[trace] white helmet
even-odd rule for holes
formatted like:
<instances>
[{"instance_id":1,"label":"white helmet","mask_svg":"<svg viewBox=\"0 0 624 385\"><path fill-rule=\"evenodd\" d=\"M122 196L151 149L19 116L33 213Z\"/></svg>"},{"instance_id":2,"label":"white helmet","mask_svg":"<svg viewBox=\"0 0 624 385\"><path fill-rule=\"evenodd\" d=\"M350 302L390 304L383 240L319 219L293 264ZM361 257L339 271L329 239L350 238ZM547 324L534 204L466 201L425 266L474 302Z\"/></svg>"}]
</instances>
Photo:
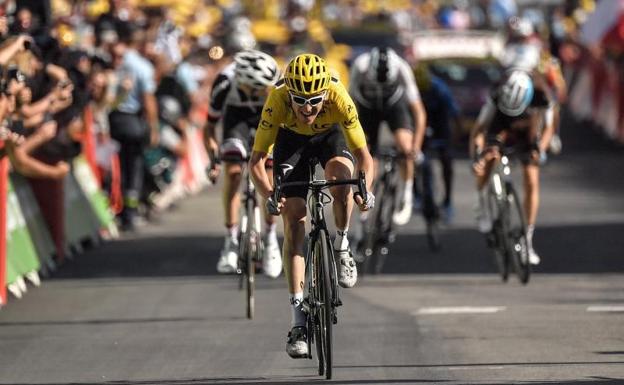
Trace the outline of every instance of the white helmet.
<instances>
[{"instance_id":1,"label":"white helmet","mask_svg":"<svg viewBox=\"0 0 624 385\"><path fill-rule=\"evenodd\" d=\"M279 77L278 65L274 58L267 54L256 50L246 50L237 53L234 57L235 67L235 79L240 84L246 84L254 88L264 88L275 84Z\"/></svg>"},{"instance_id":2,"label":"white helmet","mask_svg":"<svg viewBox=\"0 0 624 385\"><path fill-rule=\"evenodd\" d=\"M255 37L250 31L235 31L230 33L226 38L224 43L226 51L231 54L244 50L250 50L255 48L257 44Z\"/></svg>"},{"instance_id":3,"label":"white helmet","mask_svg":"<svg viewBox=\"0 0 624 385\"><path fill-rule=\"evenodd\" d=\"M399 71L398 64L399 57L393 49L388 47L374 47L370 53L370 60L368 72L368 79L381 83L392 82L397 79Z\"/></svg>"},{"instance_id":4,"label":"white helmet","mask_svg":"<svg viewBox=\"0 0 624 385\"><path fill-rule=\"evenodd\" d=\"M508 21L509 32L511 36L516 37L525 38L533 35L535 31L532 23L529 19L521 17L513 16Z\"/></svg>"},{"instance_id":5,"label":"white helmet","mask_svg":"<svg viewBox=\"0 0 624 385\"><path fill-rule=\"evenodd\" d=\"M508 73L506 80L499 88L497 96L497 105L500 111L504 113L505 115L513 117L520 115L527 109L532 100L534 92L533 82L528 73L519 70L515 70Z\"/></svg>"}]
</instances>

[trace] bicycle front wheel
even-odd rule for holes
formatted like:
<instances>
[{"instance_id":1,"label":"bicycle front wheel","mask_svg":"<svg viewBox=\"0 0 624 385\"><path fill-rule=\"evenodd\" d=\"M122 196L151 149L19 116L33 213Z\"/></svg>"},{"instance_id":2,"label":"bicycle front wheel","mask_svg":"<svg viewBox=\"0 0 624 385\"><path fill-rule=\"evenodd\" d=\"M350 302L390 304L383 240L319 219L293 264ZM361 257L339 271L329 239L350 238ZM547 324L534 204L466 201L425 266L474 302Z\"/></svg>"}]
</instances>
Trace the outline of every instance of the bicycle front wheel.
<instances>
[{"instance_id":1,"label":"bicycle front wheel","mask_svg":"<svg viewBox=\"0 0 624 385\"><path fill-rule=\"evenodd\" d=\"M314 275L316 284L315 287L317 303L317 320L315 333L319 363L319 375L325 375L326 379L331 379L332 374L332 291L330 269L330 252L327 241L327 234L322 230L317 237L314 247L315 270Z\"/></svg>"},{"instance_id":2,"label":"bicycle front wheel","mask_svg":"<svg viewBox=\"0 0 624 385\"><path fill-rule=\"evenodd\" d=\"M528 283L530 276L530 266L528 252L528 245L526 233L526 223L522 206L515 188L509 183L507 189L508 218L509 222L507 227L508 231L507 237L507 248L517 276L520 282L524 284Z\"/></svg>"},{"instance_id":3,"label":"bicycle front wheel","mask_svg":"<svg viewBox=\"0 0 624 385\"><path fill-rule=\"evenodd\" d=\"M496 191L492 188L487 191L487 209L492 222L492 228L491 233L487 234L489 246L493 249L495 258L495 263L503 282L507 282L509 274L509 260L507 250L505 246L505 229L504 231L505 221L502 219L505 217L504 208Z\"/></svg>"}]
</instances>

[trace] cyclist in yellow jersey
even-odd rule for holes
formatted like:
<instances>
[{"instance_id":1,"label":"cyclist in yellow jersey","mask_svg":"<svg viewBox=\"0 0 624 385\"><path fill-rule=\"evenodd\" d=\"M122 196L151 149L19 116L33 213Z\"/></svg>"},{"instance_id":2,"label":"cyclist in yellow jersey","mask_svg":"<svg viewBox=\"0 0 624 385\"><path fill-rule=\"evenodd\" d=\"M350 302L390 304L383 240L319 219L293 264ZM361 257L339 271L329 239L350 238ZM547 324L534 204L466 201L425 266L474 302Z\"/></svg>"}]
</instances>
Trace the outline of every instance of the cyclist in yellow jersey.
<instances>
[{"instance_id":1,"label":"cyclist in yellow jersey","mask_svg":"<svg viewBox=\"0 0 624 385\"><path fill-rule=\"evenodd\" d=\"M281 212L284 222L284 245L283 249L284 265L290 296L292 323L286 347L287 352L293 359L307 355L306 328L306 317L302 310L305 267L303 248L305 229L307 188L284 188L282 201L274 202L272 198L272 186L265 171L264 164L273 149L274 173L281 172L285 181L309 181L307 158L317 157L325 170L325 176L327 180L352 178L357 164L357 169L366 172L367 188L370 192L374 169L372 158L368 150L364 133L354 104L343 85L329 74L325 60L313 54L297 55L288 65L284 77L270 93L264 107L255 140L249 166L258 192L267 199L267 209L278 216ZM353 207L351 187L340 186L330 189L333 199L333 209L337 231L333 244L339 268L339 284L344 287L351 287L357 282L357 270L349 248L347 235L350 215ZM369 192L366 197L356 196L356 202L362 212L374 207L374 196Z\"/></svg>"}]
</instances>

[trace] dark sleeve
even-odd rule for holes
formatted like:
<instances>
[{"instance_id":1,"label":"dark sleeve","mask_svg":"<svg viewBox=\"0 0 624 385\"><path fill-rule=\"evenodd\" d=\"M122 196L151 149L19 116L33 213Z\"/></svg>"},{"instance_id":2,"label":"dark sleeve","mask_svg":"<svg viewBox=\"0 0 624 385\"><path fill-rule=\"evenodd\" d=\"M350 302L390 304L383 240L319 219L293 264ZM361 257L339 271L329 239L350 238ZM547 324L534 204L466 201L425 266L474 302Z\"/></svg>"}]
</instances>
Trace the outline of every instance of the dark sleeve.
<instances>
[{"instance_id":1,"label":"dark sleeve","mask_svg":"<svg viewBox=\"0 0 624 385\"><path fill-rule=\"evenodd\" d=\"M443 81L437 82L438 87L438 91L441 99L446 107L450 115L454 117L459 115L460 111L459 107L454 98L449 88Z\"/></svg>"},{"instance_id":2,"label":"dark sleeve","mask_svg":"<svg viewBox=\"0 0 624 385\"><path fill-rule=\"evenodd\" d=\"M209 119L212 123L218 121L221 117L226 98L228 94L232 84L230 79L226 75L220 74L217 78L213 84L212 88L210 105L209 112Z\"/></svg>"},{"instance_id":3,"label":"dark sleeve","mask_svg":"<svg viewBox=\"0 0 624 385\"><path fill-rule=\"evenodd\" d=\"M550 104L550 100L547 94L544 90L537 88L536 88L531 102L530 105L531 107L540 108L547 108Z\"/></svg>"}]
</instances>

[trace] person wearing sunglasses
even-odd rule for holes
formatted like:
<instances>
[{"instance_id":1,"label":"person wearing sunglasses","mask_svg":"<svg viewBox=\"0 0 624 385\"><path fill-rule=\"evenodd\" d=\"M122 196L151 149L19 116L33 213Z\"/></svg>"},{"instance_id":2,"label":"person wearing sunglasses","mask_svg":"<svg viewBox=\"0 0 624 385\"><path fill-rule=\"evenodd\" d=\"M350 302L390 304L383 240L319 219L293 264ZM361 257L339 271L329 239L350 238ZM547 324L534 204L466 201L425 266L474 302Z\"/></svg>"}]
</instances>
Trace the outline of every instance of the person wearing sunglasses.
<instances>
[{"instance_id":1,"label":"person wearing sunglasses","mask_svg":"<svg viewBox=\"0 0 624 385\"><path fill-rule=\"evenodd\" d=\"M366 52L356 58L351 69L349 91L354 100L373 155L377 150L380 125L385 122L392 133L397 151L404 156L399 161L399 169L404 188L399 207L393 216L393 222L398 225L405 225L409 220L412 214L414 163L423 160L421 149L424 137L427 117L412 71L408 63L390 47L375 47L370 52Z\"/></svg>"},{"instance_id":2,"label":"person wearing sunglasses","mask_svg":"<svg viewBox=\"0 0 624 385\"><path fill-rule=\"evenodd\" d=\"M258 192L267 199L267 209L276 215L281 215L284 222L284 265L290 298L292 322L286 347L287 353L293 358L299 358L307 354L306 329L306 317L302 310L305 264L303 256L303 250L306 216L307 187L283 187L283 197L278 203L272 200L272 186L263 166L273 150L274 173L280 173L285 182L309 181L308 158L318 158L328 180L352 178L356 171L365 171L368 193L366 197L356 196L356 202L362 212L374 207L374 195L370 193L374 170L373 163L354 103L343 85L335 78L331 77L325 60L314 54L301 54L292 59L286 69L284 77L271 92L263 109L249 166ZM333 245L339 268L339 284L343 287L353 287L357 280L357 270L350 250L348 236L349 220L353 205L351 187L336 187L331 190L336 231Z\"/></svg>"},{"instance_id":3,"label":"person wearing sunglasses","mask_svg":"<svg viewBox=\"0 0 624 385\"><path fill-rule=\"evenodd\" d=\"M213 84L208 120L205 129L205 145L213 164L208 171L209 178L215 183L221 171L220 159L222 159L225 178L222 195L226 230L224 245L217 264L217 271L223 274L234 273L237 269L239 253L238 230L239 211L241 202L240 189L242 178L243 164L248 158L250 144L253 138L268 91L279 78L278 66L274 58L264 52L253 50L243 50L234 55L234 61L223 69ZM280 249L276 233L276 218L265 213L266 224L264 237L265 251L263 258L263 273L273 279L280 275L282 268ZM221 145L217 142L216 126L219 121L223 122L223 139Z\"/></svg>"}]
</instances>

